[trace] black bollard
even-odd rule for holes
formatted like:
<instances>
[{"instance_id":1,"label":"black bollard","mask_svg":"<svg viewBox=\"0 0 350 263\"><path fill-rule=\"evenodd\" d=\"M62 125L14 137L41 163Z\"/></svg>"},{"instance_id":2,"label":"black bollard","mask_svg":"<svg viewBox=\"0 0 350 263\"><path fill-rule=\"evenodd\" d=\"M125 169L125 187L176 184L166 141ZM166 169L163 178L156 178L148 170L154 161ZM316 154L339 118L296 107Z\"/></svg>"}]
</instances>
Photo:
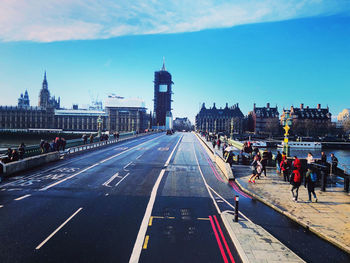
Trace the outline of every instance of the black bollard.
<instances>
[{"instance_id":1,"label":"black bollard","mask_svg":"<svg viewBox=\"0 0 350 263\"><path fill-rule=\"evenodd\" d=\"M321 172L321 191L325 192L326 190L326 178L327 180L326 175L326 174L322 169Z\"/></svg>"},{"instance_id":2,"label":"black bollard","mask_svg":"<svg viewBox=\"0 0 350 263\"><path fill-rule=\"evenodd\" d=\"M235 206L234 217L234 221L237 222L238 222L238 218L239 204L239 197L237 194L235 197Z\"/></svg>"}]
</instances>

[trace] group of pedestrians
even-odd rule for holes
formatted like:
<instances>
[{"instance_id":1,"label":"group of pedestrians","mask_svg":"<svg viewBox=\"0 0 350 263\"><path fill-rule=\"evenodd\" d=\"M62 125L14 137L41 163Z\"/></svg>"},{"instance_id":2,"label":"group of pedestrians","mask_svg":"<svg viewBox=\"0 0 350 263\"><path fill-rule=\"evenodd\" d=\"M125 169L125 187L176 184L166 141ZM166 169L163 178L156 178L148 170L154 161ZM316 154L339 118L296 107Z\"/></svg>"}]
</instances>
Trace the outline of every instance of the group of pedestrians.
<instances>
[{"instance_id":1,"label":"group of pedestrians","mask_svg":"<svg viewBox=\"0 0 350 263\"><path fill-rule=\"evenodd\" d=\"M7 149L6 156L0 160L4 163L8 163L20 160L24 158L25 150L26 145L22 142L18 147L18 149L14 149L10 148Z\"/></svg>"},{"instance_id":2,"label":"group of pedestrians","mask_svg":"<svg viewBox=\"0 0 350 263\"><path fill-rule=\"evenodd\" d=\"M39 146L42 154L45 153L56 151L61 151L59 150L65 151L66 143L66 142L65 138L61 137L56 137L55 139L50 142L46 140L41 139Z\"/></svg>"},{"instance_id":3,"label":"group of pedestrians","mask_svg":"<svg viewBox=\"0 0 350 263\"><path fill-rule=\"evenodd\" d=\"M285 182L289 182L292 186L291 190L293 199L296 202L298 202L298 192L302 182L302 178L301 163L297 156L294 156L292 164L288 159L283 151L282 155L279 151L276 156L276 168L278 173L282 173ZM316 203L318 200L315 192L315 188L317 180L317 175L313 166L315 160L312 153L309 152L306 159L307 163L307 169L305 174L304 183L304 187L307 188L308 194L308 202L312 202L312 195ZM338 164L338 160L332 152L331 157L331 171L336 169ZM324 167L328 167L327 158L326 154L322 151L320 160L320 164L324 166Z\"/></svg>"},{"instance_id":4,"label":"group of pedestrians","mask_svg":"<svg viewBox=\"0 0 350 263\"><path fill-rule=\"evenodd\" d=\"M272 159L272 153L265 150L261 156L259 149L254 156L252 161L251 166L252 173L248 181L250 183L255 183L256 178L257 179L260 179L261 174L264 173L265 178L267 176L267 172L266 169L270 159L271 161Z\"/></svg>"}]
</instances>

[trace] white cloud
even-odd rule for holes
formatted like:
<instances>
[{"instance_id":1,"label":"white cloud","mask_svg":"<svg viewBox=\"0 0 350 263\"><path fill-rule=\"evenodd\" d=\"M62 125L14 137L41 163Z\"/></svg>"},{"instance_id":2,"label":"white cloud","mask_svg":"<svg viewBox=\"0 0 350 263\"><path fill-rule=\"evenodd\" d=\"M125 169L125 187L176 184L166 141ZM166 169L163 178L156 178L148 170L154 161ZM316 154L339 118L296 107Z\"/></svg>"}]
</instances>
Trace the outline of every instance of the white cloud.
<instances>
[{"instance_id":1,"label":"white cloud","mask_svg":"<svg viewBox=\"0 0 350 263\"><path fill-rule=\"evenodd\" d=\"M68 40L109 38L123 35L169 33L189 32L213 28L230 27L242 24L282 20L321 15L329 15L344 12L349 14L350 4L348 0L240 0L233 1L211 0L179 0L175 1L157 0L146 1L142 0L129 1L125 0L114 1L110 0L99 1L95 0L0 0L0 41L28 41L47 42Z\"/></svg>"}]
</instances>

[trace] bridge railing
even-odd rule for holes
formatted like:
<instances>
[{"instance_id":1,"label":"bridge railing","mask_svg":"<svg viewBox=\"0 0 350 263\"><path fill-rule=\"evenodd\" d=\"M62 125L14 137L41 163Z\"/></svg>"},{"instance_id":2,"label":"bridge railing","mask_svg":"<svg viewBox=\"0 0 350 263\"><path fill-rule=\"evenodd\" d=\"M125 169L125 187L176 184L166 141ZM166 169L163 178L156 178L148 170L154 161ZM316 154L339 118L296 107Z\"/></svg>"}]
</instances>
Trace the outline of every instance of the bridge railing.
<instances>
[{"instance_id":1,"label":"bridge railing","mask_svg":"<svg viewBox=\"0 0 350 263\"><path fill-rule=\"evenodd\" d=\"M33 145L27 146L25 147L25 151L24 158L26 158L42 154L41 149L38 142L38 145ZM65 149L66 147L66 149L78 146L85 145L91 144L89 143L84 144L84 140L81 138L68 140L67 139ZM134 132L124 132L126 133L121 133L119 139L127 138L128 137L132 136L136 133ZM100 142L100 137L95 136L93 139L93 143ZM0 152L0 158L3 158L7 156L3 151L1 154ZM114 135L109 135L108 140L114 139ZM49 152L52 152L51 148Z\"/></svg>"}]
</instances>

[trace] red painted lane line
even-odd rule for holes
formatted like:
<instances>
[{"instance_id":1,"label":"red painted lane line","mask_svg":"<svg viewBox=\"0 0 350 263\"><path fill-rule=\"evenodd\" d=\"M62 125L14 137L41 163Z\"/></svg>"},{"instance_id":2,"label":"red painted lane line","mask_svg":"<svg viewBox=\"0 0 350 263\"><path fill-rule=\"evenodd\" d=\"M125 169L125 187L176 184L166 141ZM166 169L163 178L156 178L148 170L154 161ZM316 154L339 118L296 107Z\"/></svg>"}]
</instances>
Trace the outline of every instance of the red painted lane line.
<instances>
[{"instance_id":1,"label":"red painted lane line","mask_svg":"<svg viewBox=\"0 0 350 263\"><path fill-rule=\"evenodd\" d=\"M222 182L225 182L218 173L217 173L213 164L209 158L210 157L206 157L208 163L217 179Z\"/></svg>"},{"instance_id":2,"label":"red painted lane line","mask_svg":"<svg viewBox=\"0 0 350 263\"><path fill-rule=\"evenodd\" d=\"M226 256L222 245L220 240L216 229L212 218L210 215L209 217L211 224L212 227L217 241L218 245L224 261L226 263L228 263L228 260Z\"/></svg>"},{"instance_id":3,"label":"red painted lane line","mask_svg":"<svg viewBox=\"0 0 350 263\"><path fill-rule=\"evenodd\" d=\"M224 236L221 228L218 222L216 215L214 215L215 222L220 234L224 244L227 252L228 252L229 257L232 263L235 263L235 261L230 250L228 245Z\"/></svg>"},{"instance_id":4,"label":"red painted lane line","mask_svg":"<svg viewBox=\"0 0 350 263\"><path fill-rule=\"evenodd\" d=\"M253 198L251 197L239 189L239 188L234 182L230 182L230 184L233 188L233 189L244 197L251 199Z\"/></svg>"},{"instance_id":5,"label":"red painted lane line","mask_svg":"<svg viewBox=\"0 0 350 263\"><path fill-rule=\"evenodd\" d=\"M220 175L215 171L215 168L212 163L209 162L209 160L207 160L214 174L219 181L224 182Z\"/></svg>"}]
</instances>

